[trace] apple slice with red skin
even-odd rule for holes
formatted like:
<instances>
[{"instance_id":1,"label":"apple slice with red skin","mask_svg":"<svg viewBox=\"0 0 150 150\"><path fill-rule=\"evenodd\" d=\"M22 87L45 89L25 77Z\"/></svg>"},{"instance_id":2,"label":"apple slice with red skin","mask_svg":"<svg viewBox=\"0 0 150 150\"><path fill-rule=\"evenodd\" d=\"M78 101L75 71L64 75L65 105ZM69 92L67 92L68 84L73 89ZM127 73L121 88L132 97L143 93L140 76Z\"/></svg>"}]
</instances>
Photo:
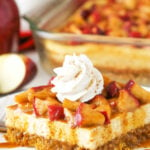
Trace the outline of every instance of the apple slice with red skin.
<instances>
[{"instance_id":1,"label":"apple slice with red skin","mask_svg":"<svg viewBox=\"0 0 150 150\"><path fill-rule=\"evenodd\" d=\"M38 86L30 88L30 90L35 91L33 92L38 92L43 90L46 89L50 90L51 86L49 85L40 85L42 86Z\"/></svg>"},{"instance_id":2,"label":"apple slice with red skin","mask_svg":"<svg viewBox=\"0 0 150 150\"><path fill-rule=\"evenodd\" d=\"M100 112L104 115L105 119L105 124L109 124L110 122L110 117L109 117L107 112L106 111L102 111Z\"/></svg>"},{"instance_id":3,"label":"apple slice with red skin","mask_svg":"<svg viewBox=\"0 0 150 150\"><path fill-rule=\"evenodd\" d=\"M33 87L28 90L29 91L28 94L28 99L31 103L33 101L34 97L45 100L46 99L51 98L49 97L54 98L56 98L56 93L51 92L51 86L49 85L42 85L44 86Z\"/></svg>"},{"instance_id":4,"label":"apple slice with red skin","mask_svg":"<svg viewBox=\"0 0 150 150\"><path fill-rule=\"evenodd\" d=\"M23 85L30 81L35 75L37 71L37 69L35 63L29 58L24 55L14 54L5 54L0 56L0 94L6 94L14 91L21 87Z\"/></svg>"},{"instance_id":5,"label":"apple slice with red skin","mask_svg":"<svg viewBox=\"0 0 150 150\"><path fill-rule=\"evenodd\" d=\"M48 102L44 100L42 100L38 98L34 98L33 103L33 109L36 116L40 116L46 113L48 109L49 102Z\"/></svg>"},{"instance_id":6,"label":"apple slice with red skin","mask_svg":"<svg viewBox=\"0 0 150 150\"><path fill-rule=\"evenodd\" d=\"M150 101L150 92L146 90L132 80L129 80L125 87L128 91L138 99L140 99L138 100L142 103L149 103Z\"/></svg>"},{"instance_id":7,"label":"apple slice with red skin","mask_svg":"<svg viewBox=\"0 0 150 150\"><path fill-rule=\"evenodd\" d=\"M62 106L58 105L49 105L48 108L48 113L50 121L51 121L57 120L64 119L65 115L64 114L64 108Z\"/></svg>"},{"instance_id":8,"label":"apple slice with red skin","mask_svg":"<svg viewBox=\"0 0 150 150\"><path fill-rule=\"evenodd\" d=\"M89 106L84 103L80 103L80 104L76 111L74 119L75 123L73 124L76 126L83 126L81 127L86 126L99 125L103 125L105 122L105 116L100 112L93 109Z\"/></svg>"},{"instance_id":9,"label":"apple slice with red skin","mask_svg":"<svg viewBox=\"0 0 150 150\"><path fill-rule=\"evenodd\" d=\"M60 106L61 105L57 100L50 97L44 100L36 97L34 97L33 102L33 106L34 112L36 116L39 116L47 114L48 110L48 107L52 105L55 105Z\"/></svg>"},{"instance_id":10,"label":"apple slice with red skin","mask_svg":"<svg viewBox=\"0 0 150 150\"><path fill-rule=\"evenodd\" d=\"M28 57L24 55L19 55L22 59L24 62L26 70L26 72L23 83L24 84L32 80L35 75L37 71L37 68L35 62L32 61L34 60L32 60Z\"/></svg>"}]
</instances>

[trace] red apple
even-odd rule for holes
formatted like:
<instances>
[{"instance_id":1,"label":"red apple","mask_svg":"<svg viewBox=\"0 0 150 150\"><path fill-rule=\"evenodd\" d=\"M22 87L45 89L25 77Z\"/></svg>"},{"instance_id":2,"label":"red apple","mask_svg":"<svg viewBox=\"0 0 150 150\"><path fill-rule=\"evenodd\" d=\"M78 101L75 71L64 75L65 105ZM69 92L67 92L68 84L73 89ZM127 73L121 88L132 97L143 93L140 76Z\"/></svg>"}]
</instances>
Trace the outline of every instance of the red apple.
<instances>
[{"instance_id":1,"label":"red apple","mask_svg":"<svg viewBox=\"0 0 150 150\"><path fill-rule=\"evenodd\" d=\"M23 85L30 81L35 75L37 71L37 69L35 63L29 58L23 55L15 54L4 54L0 56L0 94L6 94L14 91L19 88Z\"/></svg>"},{"instance_id":2,"label":"red apple","mask_svg":"<svg viewBox=\"0 0 150 150\"><path fill-rule=\"evenodd\" d=\"M5 53L7 53L13 51L17 51L18 44L19 30L19 13L16 5L14 1L15 0L0 0L0 21L1 19L0 28L0 54Z\"/></svg>"}]
</instances>

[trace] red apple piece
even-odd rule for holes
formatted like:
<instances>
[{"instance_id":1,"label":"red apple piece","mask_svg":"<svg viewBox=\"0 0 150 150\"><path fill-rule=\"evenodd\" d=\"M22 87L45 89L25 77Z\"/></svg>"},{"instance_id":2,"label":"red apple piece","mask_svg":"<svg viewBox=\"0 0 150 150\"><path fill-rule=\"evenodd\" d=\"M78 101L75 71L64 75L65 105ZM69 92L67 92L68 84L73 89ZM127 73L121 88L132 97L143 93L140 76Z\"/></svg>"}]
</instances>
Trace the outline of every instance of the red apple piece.
<instances>
[{"instance_id":1,"label":"red apple piece","mask_svg":"<svg viewBox=\"0 0 150 150\"><path fill-rule=\"evenodd\" d=\"M15 54L5 54L0 56L0 90L0 94L4 94L9 93L14 91L31 80L34 76L36 73L37 69L35 63L29 58L23 55Z\"/></svg>"},{"instance_id":2,"label":"red apple piece","mask_svg":"<svg viewBox=\"0 0 150 150\"><path fill-rule=\"evenodd\" d=\"M113 81L109 83L106 89L108 98L110 98L117 97L119 94L119 90L120 88L118 84L116 83L118 82Z\"/></svg>"},{"instance_id":3,"label":"red apple piece","mask_svg":"<svg viewBox=\"0 0 150 150\"><path fill-rule=\"evenodd\" d=\"M64 114L64 108L62 106L58 105L49 105L48 107L48 111L49 119L52 121L57 120L64 119L65 115Z\"/></svg>"},{"instance_id":4,"label":"red apple piece","mask_svg":"<svg viewBox=\"0 0 150 150\"><path fill-rule=\"evenodd\" d=\"M48 89L49 91L51 86L49 85L40 85L42 86L38 86L30 88L30 90L32 90L34 92L39 92L45 89L47 90Z\"/></svg>"},{"instance_id":5,"label":"red apple piece","mask_svg":"<svg viewBox=\"0 0 150 150\"><path fill-rule=\"evenodd\" d=\"M81 127L86 126L101 125L105 123L105 117L102 113L97 111L93 109L89 106L84 103L80 103L80 104L76 111L74 119L75 123L74 122L75 126L83 126Z\"/></svg>"}]
</instances>

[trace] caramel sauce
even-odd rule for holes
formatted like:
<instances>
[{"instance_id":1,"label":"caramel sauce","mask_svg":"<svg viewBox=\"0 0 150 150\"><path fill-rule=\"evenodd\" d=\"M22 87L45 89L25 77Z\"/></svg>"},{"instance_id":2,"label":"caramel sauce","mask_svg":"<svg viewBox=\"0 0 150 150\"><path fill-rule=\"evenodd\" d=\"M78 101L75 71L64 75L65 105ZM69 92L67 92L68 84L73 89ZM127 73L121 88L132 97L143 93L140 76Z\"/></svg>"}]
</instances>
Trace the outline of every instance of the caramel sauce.
<instances>
[{"instance_id":1,"label":"caramel sauce","mask_svg":"<svg viewBox=\"0 0 150 150\"><path fill-rule=\"evenodd\" d=\"M147 140L141 143L138 147L139 148L150 148L150 139Z\"/></svg>"},{"instance_id":2,"label":"caramel sauce","mask_svg":"<svg viewBox=\"0 0 150 150\"><path fill-rule=\"evenodd\" d=\"M18 145L14 143L4 142L5 143L0 143L0 148L13 148L18 147Z\"/></svg>"},{"instance_id":3,"label":"caramel sauce","mask_svg":"<svg viewBox=\"0 0 150 150\"><path fill-rule=\"evenodd\" d=\"M5 143L0 143L0 148L13 148L18 147L18 145L14 143L4 142ZM148 140L147 140L141 143L137 148L150 148L150 139Z\"/></svg>"},{"instance_id":4,"label":"caramel sauce","mask_svg":"<svg viewBox=\"0 0 150 150\"><path fill-rule=\"evenodd\" d=\"M14 110L17 109L18 105L16 104L14 105L9 106L7 107Z\"/></svg>"},{"instance_id":5,"label":"caramel sauce","mask_svg":"<svg viewBox=\"0 0 150 150\"><path fill-rule=\"evenodd\" d=\"M25 113L29 115L32 115L33 114L33 110L29 110L31 111L22 111Z\"/></svg>"}]
</instances>

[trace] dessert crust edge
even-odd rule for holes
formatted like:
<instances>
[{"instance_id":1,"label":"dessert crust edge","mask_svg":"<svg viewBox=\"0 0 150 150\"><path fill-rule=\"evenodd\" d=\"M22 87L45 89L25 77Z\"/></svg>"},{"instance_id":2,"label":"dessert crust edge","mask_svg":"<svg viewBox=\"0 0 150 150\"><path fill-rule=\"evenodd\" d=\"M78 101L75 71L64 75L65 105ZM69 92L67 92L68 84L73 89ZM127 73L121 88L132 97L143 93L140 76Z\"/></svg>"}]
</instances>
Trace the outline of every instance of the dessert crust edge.
<instances>
[{"instance_id":1,"label":"dessert crust edge","mask_svg":"<svg viewBox=\"0 0 150 150\"><path fill-rule=\"evenodd\" d=\"M34 146L39 150L59 149L68 150L87 150L76 145L70 145L64 142L62 142L55 140L50 139L46 139L43 137L35 135L31 135L27 133L25 133L15 128L13 128L9 127L7 130L7 135L6 133L5 138L9 141L13 143L16 143L23 146L30 146L30 147ZM150 138L150 124L148 124L136 129L131 131L126 134L116 138L102 146L97 148L96 150L108 150L112 149L117 148L117 150L126 150L126 149L130 150L134 147L139 146L139 144L149 138Z\"/></svg>"}]
</instances>

